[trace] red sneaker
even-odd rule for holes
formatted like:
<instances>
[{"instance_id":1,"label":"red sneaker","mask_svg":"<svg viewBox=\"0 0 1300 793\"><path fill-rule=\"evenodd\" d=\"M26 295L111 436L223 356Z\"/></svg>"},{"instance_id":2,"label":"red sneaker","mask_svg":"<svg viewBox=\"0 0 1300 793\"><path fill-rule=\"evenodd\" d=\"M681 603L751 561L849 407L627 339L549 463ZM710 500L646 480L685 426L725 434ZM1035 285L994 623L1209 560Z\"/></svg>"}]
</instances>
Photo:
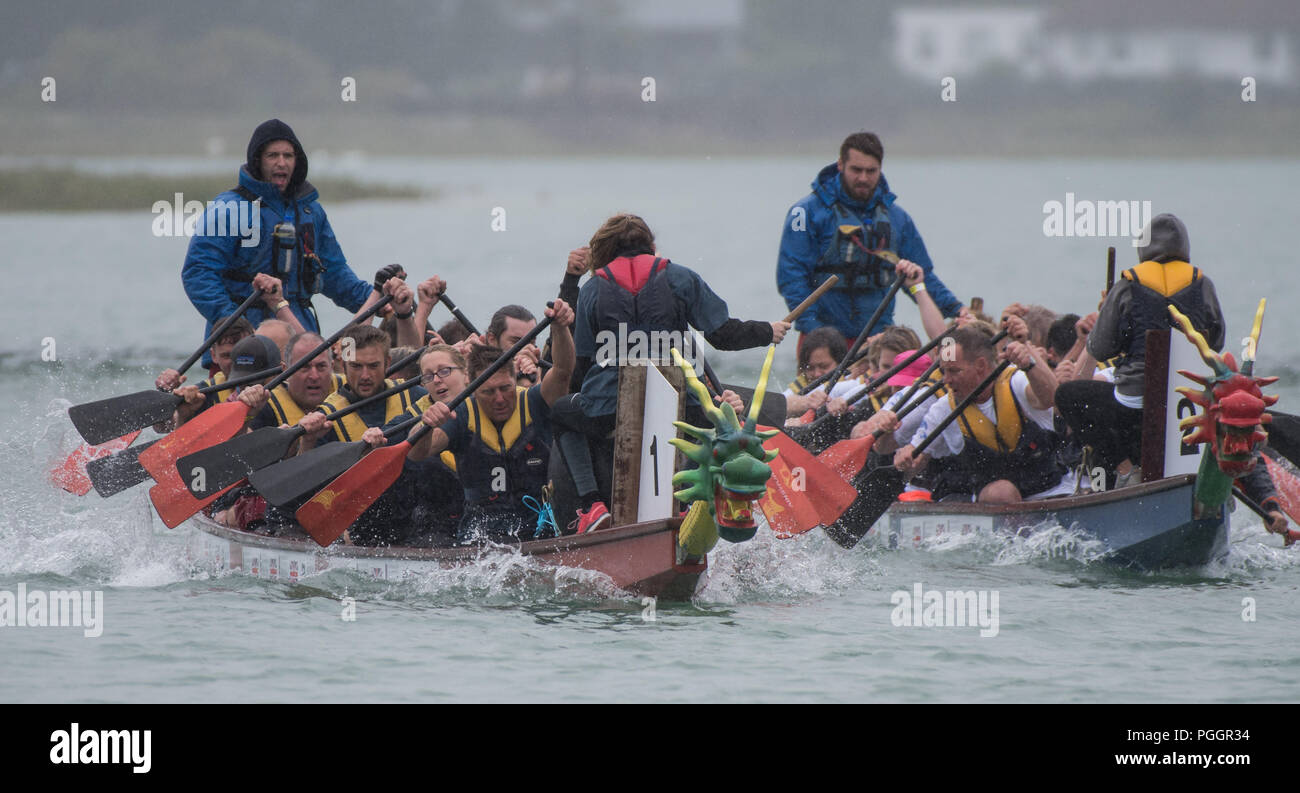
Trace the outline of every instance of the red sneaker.
<instances>
[{"instance_id":1,"label":"red sneaker","mask_svg":"<svg viewBox=\"0 0 1300 793\"><path fill-rule=\"evenodd\" d=\"M612 518L604 502L597 501L586 511L577 511L578 516L576 534L583 534L601 529Z\"/></svg>"}]
</instances>

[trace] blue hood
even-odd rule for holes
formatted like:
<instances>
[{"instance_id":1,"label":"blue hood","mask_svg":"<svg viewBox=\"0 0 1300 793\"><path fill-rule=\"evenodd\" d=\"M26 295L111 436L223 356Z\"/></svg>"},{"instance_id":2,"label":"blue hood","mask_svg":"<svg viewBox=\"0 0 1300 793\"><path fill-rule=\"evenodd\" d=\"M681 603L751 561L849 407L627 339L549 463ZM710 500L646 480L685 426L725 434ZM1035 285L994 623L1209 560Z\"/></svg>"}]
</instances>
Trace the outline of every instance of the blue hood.
<instances>
[{"instance_id":1,"label":"blue hood","mask_svg":"<svg viewBox=\"0 0 1300 793\"><path fill-rule=\"evenodd\" d=\"M871 197L865 204L849 197L842 189L841 178L837 162L832 162L820 171L811 186L813 194L829 209L836 200L859 215L867 215L882 200L887 208L892 206L897 196L890 191L887 179L882 172L876 188Z\"/></svg>"}]
</instances>

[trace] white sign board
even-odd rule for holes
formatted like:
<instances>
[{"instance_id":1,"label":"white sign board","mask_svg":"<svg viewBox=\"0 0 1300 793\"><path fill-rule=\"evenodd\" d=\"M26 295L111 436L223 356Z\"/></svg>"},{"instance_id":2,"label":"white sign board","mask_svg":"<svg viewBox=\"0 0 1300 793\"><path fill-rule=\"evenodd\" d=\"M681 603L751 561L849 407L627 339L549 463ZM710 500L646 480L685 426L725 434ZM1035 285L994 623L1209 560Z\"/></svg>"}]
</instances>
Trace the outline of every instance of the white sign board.
<instances>
[{"instance_id":1,"label":"white sign board","mask_svg":"<svg viewBox=\"0 0 1300 793\"><path fill-rule=\"evenodd\" d=\"M640 484L637 517L637 523L673 517L673 501L671 480L674 472L675 449L667 441L677 436L673 422L677 419L679 395L677 391L654 366L647 366L641 449ZM615 467L621 463L615 459Z\"/></svg>"},{"instance_id":2,"label":"white sign board","mask_svg":"<svg viewBox=\"0 0 1300 793\"><path fill-rule=\"evenodd\" d=\"M1203 410L1174 389L1180 386L1200 387L1177 371L1181 369L1200 374L1208 374L1209 370L1195 346L1179 330L1175 329L1170 332L1168 379L1166 386L1166 400L1164 466L1163 476L1167 477L1188 473L1194 473L1198 470L1201 457L1200 446L1186 446L1181 440L1183 433L1178 427L1183 418L1200 414Z\"/></svg>"}]
</instances>

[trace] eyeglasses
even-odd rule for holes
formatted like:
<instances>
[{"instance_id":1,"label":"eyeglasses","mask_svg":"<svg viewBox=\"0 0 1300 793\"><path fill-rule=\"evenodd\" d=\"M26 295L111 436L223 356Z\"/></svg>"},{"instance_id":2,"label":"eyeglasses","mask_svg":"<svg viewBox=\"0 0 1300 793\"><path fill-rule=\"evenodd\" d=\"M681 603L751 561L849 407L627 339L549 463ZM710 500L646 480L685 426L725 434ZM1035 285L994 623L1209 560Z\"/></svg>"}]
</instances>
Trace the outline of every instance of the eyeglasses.
<instances>
[{"instance_id":1,"label":"eyeglasses","mask_svg":"<svg viewBox=\"0 0 1300 793\"><path fill-rule=\"evenodd\" d=\"M463 371L463 367L445 366L434 371L434 372L422 375L420 383L431 383L435 378L446 379L453 371Z\"/></svg>"}]
</instances>

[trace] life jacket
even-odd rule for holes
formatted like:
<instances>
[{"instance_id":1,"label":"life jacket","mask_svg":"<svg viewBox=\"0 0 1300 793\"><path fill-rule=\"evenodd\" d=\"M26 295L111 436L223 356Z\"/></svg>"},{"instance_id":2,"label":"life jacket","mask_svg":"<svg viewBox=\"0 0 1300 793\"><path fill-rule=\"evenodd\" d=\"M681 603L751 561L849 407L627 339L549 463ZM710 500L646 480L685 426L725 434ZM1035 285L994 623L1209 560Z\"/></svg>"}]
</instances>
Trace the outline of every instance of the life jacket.
<instances>
[{"instance_id":1,"label":"life jacket","mask_svg":"<svg viewBox=\"0 0 1300 793\"><path fill-rule=\"evenodd\" d=\"M431 404L431 398L427 393L414 402L406 412L405 417L410 418L419 418L423 413ZM440 461L454 474L456 471L456 461L454 455L448 450L444 450L440 455Z\"/></svg>"},{"instance_id":2,"label":"life jacket","mask_svg":"<svg viewBox=\"0 0 1300 793\"><path fill-rule=\"evenodd\" d=\"M278 238L272 235L270 267L265 271L280 279L285 289L284 295L287 300L294 300L307 309L312 310L311 297L321 292L323 287L322 278L324 267L316 253L316 240L313 220L309 217L303 218L296 199L290 199L292 215L285 215L283 220L292 224L295 231L296 243L292 262L286 270ZM262 270L249 271L239 268L223 270L222 276L231 280L251 282L256 274ZM257 202L260 197L242 184L231 189L249 203ZM291 272L296 270L299 278L290 279Z\"/></svg>"},{"instance_id":3,"label":"life jacket","mask_svg":"<svg viewBox=\"0 0 1300 793\"><path fill-rule=\"evenodd\" d=\"M507 511L526 510L521 501L524 495L530 495L541 500L543 488L548 481L549 446L529 411L527 395L528 389L517 387L515 410L501 428L480 413L476 400L467 400L470 441L456 459L456 470L463 488L467 507L499 507ZM493 489L494 480L499 485L504 471L504 489Z\"/></svg>"},{"instance_id":4,"label":"life jacket","mask_svg":"<svg viewBox=\"0 0 1300 793\"><path fill-rule=\"evenodd\" d=\"M1173 320L1168 311L1168 306L1172 304L1189 317L1194 327L1203 333L1207 332L1213 313L1203 298L1203 289L1199 282L1202 277L1200 270L1184 261L1172 261L1165 263L1146 261L1136 267L1123 272L1122 277L1132 283L1130 308L1123 321L1129 344L1125 355L1132 360L1145 360L1145 331L1173 328Z\"/></svg>"},{"instance_id":5,"label":"life jacket","mask_svg":"<svg viewBox=\"0 0 1300 793\"><path fill-rule=\"evenodd\" d=\"M788 389L794 393L801 394L808 384L810 382L807 377L800 373L788 386Z\"/></svg>"},{"instance_id":6,"label":"life jacket","mask_svg":"<svg viewBox=\"0 0 1300 793\"><path fill-rule=\"evenodd\" d=\"M287 383L282 383L270 392L268 403L277 421L281 424L295 425L303 418L306 413L296 402L288 389ZM338 391L345 383L344 378L337 374L331 374L331 387L327 397Z\"/></svg>"},{"instance_id":7,"label":"life jacket","mask_svg":"<svg viewBox=\"0 0 1300 793\"><path fill-rule=\"evenodd\" d=\"M218 370L207 379L201 382L198 387L203 388L212 385L219 385L229 380L226 374ZM234 391L234 389L222 389L208 395L210 404L218 404L226 401Z\"/></svg>"},{"instance_id":8,"label":"life jacket","mask_svg":"<svg viewBox=\"0 0 1300 793\"><path fill-rule=\"evenodd\" d=\"M970 493L977 493L986 485L998 479L1010 480L1026 496L1044 491L1059 483L1067 470L1060 458L1060 437L1053 431L1041 428L1031 419L1027 419L1012 390L1011 379L1015 370L1009 368L994 382L993 395L996 423L990 421L975 404L968 405L957 419L966 442L962 451L955 459L956 480L964 479ZM956 408L955 398L950 392L948 397L949 407Z\"/></svg>"},{"instance_id":9,"label":"life jacket","mask_svg":"<svg viewBox=\"0 0 1300 793\"><path fill-rule=\"evenodd\" d=\"M596 327L601 330L615 330L621 326L646 333L661 331L688 332L687 319L678 302L665 274L669 261L649 254L643 254L632 258L618 257L596 272L597 294L595 302Z\"/></svg>"},{"instance_id":10,"label":"life jacket","mask_svg":"<svg viewBox=\"0 0 1300 793\"><path fill-rule=\"evenodd\" d=\"M847 293L852 298L867 292L881 291L889 287L895 279L895 266L869 251L882 249L897 253L897 236L892 233L887 204L884 200L876 202L870 221L864 221L837 200L830 205L835 217L836 226L831 238L814 268L819 284L833 274L839 276L839 281L831 290Z\"/></svg>"},{"instance_id":11,"label":"life jacket","mask_svg":"<svg viewBox=\"0 0 1300 793\"><path fill-rule=\"evenodd\" d=\"M332 422L335 439L346 442L351 441L358 441L369 427L361 417L358 410ZM374 426L381 426L406 413L411 408L410 389L389 396L385 401L385 411L383 421ZM334 412L350 405L355 394L345 387L341 387L322 402L321 408L328 412ZM397 383L387 378L383 385L383 389L391 388Z\"/></svg>"}]
</instances>

